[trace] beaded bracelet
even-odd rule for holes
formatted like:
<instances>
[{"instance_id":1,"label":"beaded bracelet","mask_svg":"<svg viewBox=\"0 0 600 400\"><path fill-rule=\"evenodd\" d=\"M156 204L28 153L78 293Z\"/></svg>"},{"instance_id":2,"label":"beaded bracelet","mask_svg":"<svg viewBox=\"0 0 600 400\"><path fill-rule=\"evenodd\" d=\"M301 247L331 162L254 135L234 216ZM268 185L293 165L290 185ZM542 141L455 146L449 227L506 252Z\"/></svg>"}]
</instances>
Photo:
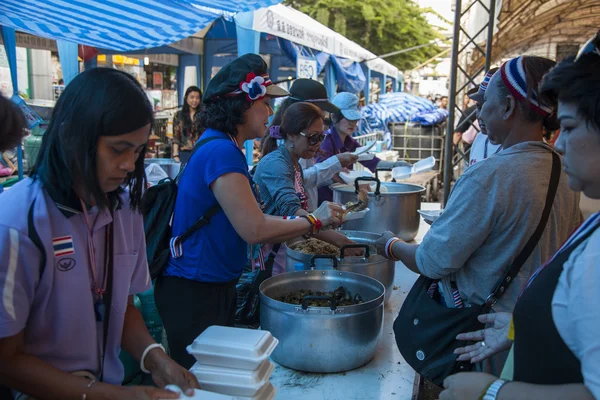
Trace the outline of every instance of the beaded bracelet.
<instances>
[{"instance_id":1,"label":"beaded bracelet","mask_svg":"<svg viewBox=\"0 0 600 400\"><path fill-rule=\"evenodd\" d=\"M305 215L301 216L301 217L306 219L311 225L311 234L315 234L319 232L322 228L323 226L322 222L318 219L312 214L307 214L309 215Z\"/></svg>"},{"instance_id":2,"label":"beaded bracelet","mask_svg":"<svg viewBox=\"0 0 600 400\"><path fill-rule=\"evenodd\" d=\"M399 258L395 257L392 250L393 246L396 242L400 242L400 239L393 237L394 238L390 238L386 244L385 249L386 257L395 261L399 261Z\"/></svg>"}]
</instances>

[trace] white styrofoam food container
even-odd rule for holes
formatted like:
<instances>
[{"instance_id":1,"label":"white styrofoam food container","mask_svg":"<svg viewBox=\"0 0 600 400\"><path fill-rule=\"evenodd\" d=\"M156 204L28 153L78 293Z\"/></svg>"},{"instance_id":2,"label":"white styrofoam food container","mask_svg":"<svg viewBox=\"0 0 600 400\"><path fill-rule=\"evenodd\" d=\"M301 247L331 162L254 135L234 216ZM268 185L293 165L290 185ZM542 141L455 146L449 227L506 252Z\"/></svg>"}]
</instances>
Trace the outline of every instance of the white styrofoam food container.
<instances>
[{"instance_id":1,"label":"white styrofoam food container","mask_svg":"<svg viewBox=\"0 0 600 400\"><path fill-rule=\"evenodd\" d=\"M179 394L180 396L179 398L183 400L187 399L194 400L234 400L235 397L228 395L220 394L198 389L194 389L194 396L189 396L185 395L179 387L175 385L168 385L164 388L166 389Z\"/></svg>"},{"instance_id":2,"label":"white styrofoam food container","mask_svg":"<svg viewBox=\"0 0 600 400\"><path fill-rule=\"evenodd\" d=\"M374 176L371 172L364 170L359 171L355 170L351 170L353 171L345 172L340 172L340 176L346 183L350 185L354 185L357 178L368 177L372 177Z\"/></svg>"},{"instance_id":3,"label":"white styrofoam food container","mask_svg":"<svg viewBox=\"0 0 600 400\"><path fill-rule=\"evenodd\" d=\"M268 381L259 391L255 396L251 397L241 397L236 396L232 399L239 400L273 400L276 394L276 390L274 386Z\"/></svg>"},{"instance_id":4,"label":"white styrofoam food container","mask_svg":"<svg viewBox=\"0 0 600 400\"><path fill-rule=\"evenodd\" d=\"M432 170L434 168L436 161L435 157L432 156L416 162L412 167L408 166L404 166L396 167L392 169L392 177L396 180L400 180L410 178L412 175Z\"/></svg>"},{"instance_id":5,"label":"white styrofoam food container","mask_svg":"<svg viewBox=\"0 0 600 400\"><path fill-rule=\"evenodd\" d=\"M371 210L368 208L364 208L366 209L356 212L351 212L347 213L344 217L344 221L348 221L353 220L365 218L363 217Z\"/></svg>"},{"instance_id":6,"label":"white styrofoam food container","mask_svg":"<svg viewBox=\"0 0 600 400\"><path fill-rule=\"evenodd\" d=\"M191 345L187 347L188 353L194 356L200 364L237 369L255 370L271 355L278 343L278 340L272 336L270 332L258 330L218 326L211 326L204 331L201 335L197 337Z\"/></svg>"},{"instance_id":7,"label":"white styrofoam food container","mask_svg":"<svg viewBox=\"0 0 600 400\"><path fill-rule=\"evenodd\" d=\"M274 368L274 364L267 359L254 371L211 366L197 363L189 370L197 377L201 387L209 391L235 396L241 396L250 397L255 396L268 380Z\"/></svg>"},{"instance_id":8,"label":"white styrofoam food container","mask_svg":"<svg viewBox=\"0 0 600 400\"><path fill-rule=\"evenodd\" d=\"M443 213L443 210L418 210L419 214L421 214L426 222L430 225Z\"/></svg>"},{"instance_id":9,"label":"white styrofoam food container","mask_svg":"<svg viewBox=\"0 0 600 400\"><path fill-rule=\"evenodd\" d=\"M361 154L358 156L358 160L359 162L364 161L369 161L374 159L375 158L375 154L371 153L363 153L365 154Z\"/></svg>"},{"instance_id":10,"label":"white styrofoam food container","mask_svg":"<svg viewBox=\"0 0 600 400\"><path fill-rule=\"evenodd\" d=\"M359 155L363 153L365 153L375 146L377 142L375 139L366 145L358 148L351 154Z\"/></svg>"}]
</instances>

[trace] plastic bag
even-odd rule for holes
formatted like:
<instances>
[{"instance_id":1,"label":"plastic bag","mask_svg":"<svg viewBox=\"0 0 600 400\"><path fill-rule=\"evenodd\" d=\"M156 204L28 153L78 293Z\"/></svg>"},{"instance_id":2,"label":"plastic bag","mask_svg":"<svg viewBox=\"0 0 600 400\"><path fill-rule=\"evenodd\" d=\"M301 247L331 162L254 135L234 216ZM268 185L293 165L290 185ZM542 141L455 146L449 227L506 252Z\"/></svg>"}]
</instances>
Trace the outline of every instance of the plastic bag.
<instances>
[{"instance_id":1,"label":"plastic bag","mask_svg":"<svg viewBox=\"0 0 600 400\"><path fill-rule=\"evenodd\" d=\"M151 187L157 184L162 180L169 177L165 170L158 164L154 163L150 163L145 169L147 181Z\"/></svg>"}]
</instances>

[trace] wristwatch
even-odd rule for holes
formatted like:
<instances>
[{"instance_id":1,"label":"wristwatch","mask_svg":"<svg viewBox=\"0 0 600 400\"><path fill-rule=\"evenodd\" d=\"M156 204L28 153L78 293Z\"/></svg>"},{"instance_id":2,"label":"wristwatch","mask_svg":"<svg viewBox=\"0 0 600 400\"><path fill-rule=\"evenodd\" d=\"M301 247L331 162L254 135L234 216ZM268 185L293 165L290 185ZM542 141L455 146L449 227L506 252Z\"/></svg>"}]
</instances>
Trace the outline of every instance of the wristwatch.
<instances>
[{"instance_id":1,"label":"wristwatch","mask_svg":"<svg viewBox=\"0 0 600 400\"><path fill-rule=\"evenodd\" d=\"M496 400L498 393L503 386L506 382L505 380L499 379L495 381L494 381L487 390L484 396L483 395L483 400Z\"/></svg>"}]
</instances>

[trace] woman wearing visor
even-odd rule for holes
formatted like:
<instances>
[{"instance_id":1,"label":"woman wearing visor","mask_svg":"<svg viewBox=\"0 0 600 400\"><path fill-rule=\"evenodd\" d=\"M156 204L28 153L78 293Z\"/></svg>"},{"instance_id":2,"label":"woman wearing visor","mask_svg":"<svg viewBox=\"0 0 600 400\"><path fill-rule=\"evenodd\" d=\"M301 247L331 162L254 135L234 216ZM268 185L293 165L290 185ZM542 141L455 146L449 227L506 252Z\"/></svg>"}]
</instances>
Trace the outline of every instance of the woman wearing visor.
<instances>
[{"instance_id":1,"label":"woman wearing visor","mask_svg":"<svg viewBox=\"0 0 600 400\"><path fill-rule=\"evenodd\" d=\"M331 125L321 146L321 150L317 156L317 163L324 162L332 156L354 152L361 146L359 142L352 137L356 130L361 117L361 113L359 107L359 99L356 95L345 92L337 94L331 102L341 111L331 113ZM377 169L389 169L400 166L411 166L411 164L404 161L384 161L376 157L371 160L365 161L361 161L361 164L373 172ZM325 201L332 201L333 197L333 191L328 187L321 187L319 190L319 204ZM348 168L352 169L352 165Z\"/></svg>"}]
</instances>

